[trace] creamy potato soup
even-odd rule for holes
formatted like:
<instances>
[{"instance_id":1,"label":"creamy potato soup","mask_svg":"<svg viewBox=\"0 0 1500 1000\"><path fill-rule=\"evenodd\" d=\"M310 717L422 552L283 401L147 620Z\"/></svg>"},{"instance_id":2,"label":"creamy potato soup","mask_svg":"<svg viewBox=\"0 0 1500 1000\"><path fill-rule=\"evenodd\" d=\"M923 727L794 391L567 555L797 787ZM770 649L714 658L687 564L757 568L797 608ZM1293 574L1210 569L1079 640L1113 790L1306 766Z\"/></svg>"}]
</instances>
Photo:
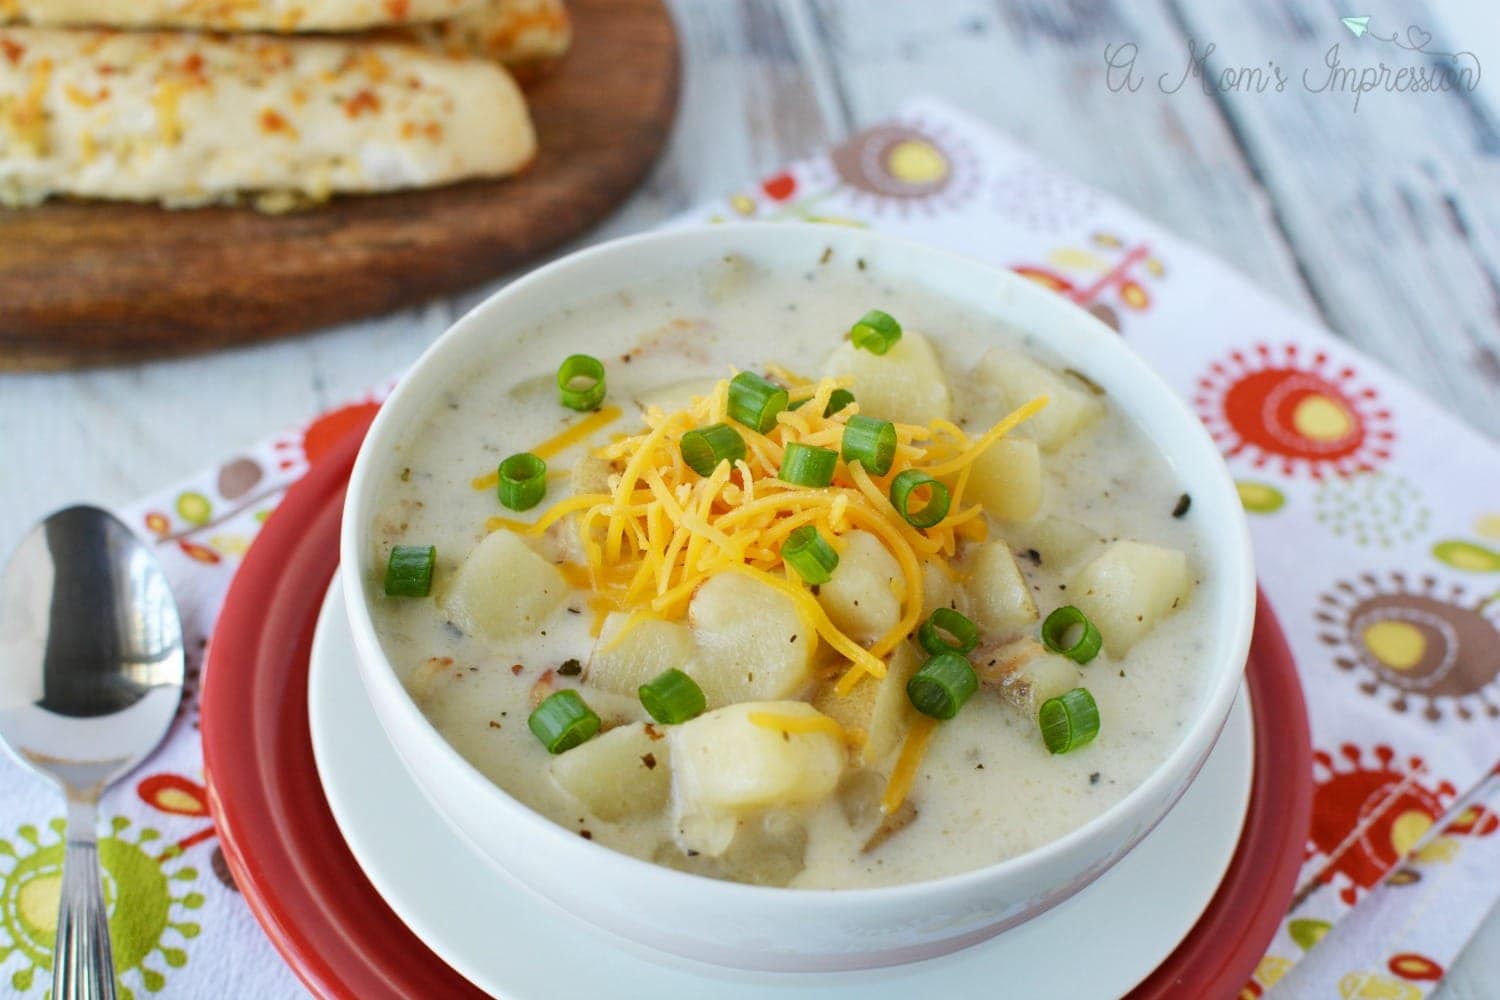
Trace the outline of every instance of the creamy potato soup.
<instances>
[{"instance_id":1,"label":"creamy potato soup","mask_svg":"<svg viewBox=\"0 0 1500 1000\"><path fill-rule=\"evenodd\" d=\"M506 792L575 834L642 859L705 876L776 886L847 889L932 879L992 864L1060 838L1118 802L1167 757L1198 708L1214 580L1204 577L1199 524L1171 469L1098 384L1048 355L1045 331L1020 331L829 255L792 277L731 255L710 270L562 306L548 323L496 341L494 356L437 399L394 456L371 529L370 601L381 642L415 701L455 748Z\"/></svg>"}]
</instances>

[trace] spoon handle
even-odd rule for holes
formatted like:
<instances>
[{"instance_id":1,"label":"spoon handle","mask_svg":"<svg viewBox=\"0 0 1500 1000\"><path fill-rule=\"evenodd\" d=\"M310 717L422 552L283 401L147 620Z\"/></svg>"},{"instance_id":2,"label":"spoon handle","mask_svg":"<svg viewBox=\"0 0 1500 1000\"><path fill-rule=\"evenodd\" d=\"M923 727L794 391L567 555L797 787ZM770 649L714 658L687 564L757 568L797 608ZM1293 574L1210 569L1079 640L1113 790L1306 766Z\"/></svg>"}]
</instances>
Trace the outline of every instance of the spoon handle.
<instances>
[{"instance_id":1,"label":"spoon handle","mask_svg":"<svg viewBox=\"0 0 1500 1000\"><path fill-rule=\"evenodd\" d=\"M116 985L106 910L103 897L96 839L96 808L93 803L74 800L69 802L68 838L64 862L54 959L52 997L56 1000L116 1000Z\"/></svg>"}]
</instances>

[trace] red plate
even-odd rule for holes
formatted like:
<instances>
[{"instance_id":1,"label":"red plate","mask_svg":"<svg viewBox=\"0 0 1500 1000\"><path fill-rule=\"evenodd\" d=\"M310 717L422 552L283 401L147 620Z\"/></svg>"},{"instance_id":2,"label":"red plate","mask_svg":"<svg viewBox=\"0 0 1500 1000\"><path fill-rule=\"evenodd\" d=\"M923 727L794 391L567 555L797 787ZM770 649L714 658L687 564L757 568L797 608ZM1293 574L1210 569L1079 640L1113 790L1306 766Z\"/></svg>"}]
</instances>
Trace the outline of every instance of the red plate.
<instances>
[{"instance_id":1,"label":"red plate","mask_svg":"<svg viewBox=\"0 0 1500 1000\"><path fill-rule=\"evenodd\" d=\"M313 760L307 713L307 677L312 638L326 589L337 565L339 523L347 480L367 423L327 452L283 500L251 549L230 588L207 658L201 717L210 803L231 872L269 938L314 995L352 1000L422 996L483 997L412 934L372 888L344 843L326 802ZM1186 940L1129 998L1234 997L1249 978L1286 912L1300 866L1311 807L1311 755L1305 707L1293 660L1274 615L1262 596L1246 675L1255 710L1255 767L1243 836L1220 889Z\"/></svg>"},{"instance_id":2,"label":"red plate","mask_svg":"<svg viewBox=\"0 0 1500 1000\"><path fill-rule=\"evenodd\" d=\"M349 474L369 418L318 460L271 516L233 581L207 656L201 705L201 725L210 804L230 871L263 929L314 996L374 1000L387 997L481 997L485 996L424 946L377 895L343 841L325 799L313 760L307 709L308 664L317 613L338 560L339 519Z\"/></svg>"}]
</instances>

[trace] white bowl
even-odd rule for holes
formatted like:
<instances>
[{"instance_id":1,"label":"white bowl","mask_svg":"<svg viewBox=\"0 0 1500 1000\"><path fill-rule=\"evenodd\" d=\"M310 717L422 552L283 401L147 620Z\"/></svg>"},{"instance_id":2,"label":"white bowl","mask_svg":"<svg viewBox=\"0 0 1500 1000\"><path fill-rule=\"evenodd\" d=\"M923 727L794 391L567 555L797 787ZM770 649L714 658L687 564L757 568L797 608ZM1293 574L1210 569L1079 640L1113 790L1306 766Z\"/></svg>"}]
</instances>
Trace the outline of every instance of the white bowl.
<instances>
[{"instance_id":1,"label":"white bowl","mask_svg":"<svg viewBox=\"0 0 1500 1000\"><path fill-rule=\"evenodd\" d=\"M465 316L424 354L385 403L369 432L352 474L341 532L341 571L363 682L384 728L412 775L441 816L499 869L580 919L640 943L703 961L758 970L829 971L886 965L932 957L990 937L1053 906L1082 888L1115 863L1165 815L1192 780L1213 746L1230 709L1247 656L1256 598L1248 531L1235 488L1211 438L1173 392L1107 327L1071 303L1025 279L967 258L867 231L832 226L739 224L664 232L614 241L570 255L512 283ZM1193 667L1207 674L1200 707L1181 742L1155 772L1114 807L1060 839L1008 861L942 879L898 886L840 891L756 887L684 874L609 850L549 821L505 793L459 755L426 719L383 654L363 595L379 573L366 540L379 485L389 473L396 446L447 387L470 373L475 360L493 355L495 342L538 324L571 300L625 288L659 276L694 273L735 252L795 278L832 246L840 259L863 258L871 269L901 278L978 314L1035 334L1059 358L1098 382L1164 454L1193 499L1193 515L1213 528L1203 533L1205 572L1216 578L1208 654Z\"/></svg>"}]
</instances>

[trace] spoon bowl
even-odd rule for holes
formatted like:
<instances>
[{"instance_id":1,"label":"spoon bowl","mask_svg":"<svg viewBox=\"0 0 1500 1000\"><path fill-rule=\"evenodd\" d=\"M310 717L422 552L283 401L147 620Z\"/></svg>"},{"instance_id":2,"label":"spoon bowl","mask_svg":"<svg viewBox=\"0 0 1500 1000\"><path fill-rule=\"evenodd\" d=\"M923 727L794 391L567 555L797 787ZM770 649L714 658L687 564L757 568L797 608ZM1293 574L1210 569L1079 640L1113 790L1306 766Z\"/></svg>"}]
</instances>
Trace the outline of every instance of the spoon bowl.
<instances>
[{"instance_id":1,"label":"spoon bowl","mask_svg":"<svg viewBox=\"0 0 1500 1000\"><path fill-rule=\"evenodd\" d=\"M96 809L103 791L144 759L159 744L180 705L185 667L180 617L162 570L147 547L116 517L98 508L77 506L53 514L24 536L0 579L0 738L21 761L60 785L68 802L68 842L55 953L53 996L61 1000L86 997L111 998L116 994L96 854Z\"/></svg>"}]
</instances>

